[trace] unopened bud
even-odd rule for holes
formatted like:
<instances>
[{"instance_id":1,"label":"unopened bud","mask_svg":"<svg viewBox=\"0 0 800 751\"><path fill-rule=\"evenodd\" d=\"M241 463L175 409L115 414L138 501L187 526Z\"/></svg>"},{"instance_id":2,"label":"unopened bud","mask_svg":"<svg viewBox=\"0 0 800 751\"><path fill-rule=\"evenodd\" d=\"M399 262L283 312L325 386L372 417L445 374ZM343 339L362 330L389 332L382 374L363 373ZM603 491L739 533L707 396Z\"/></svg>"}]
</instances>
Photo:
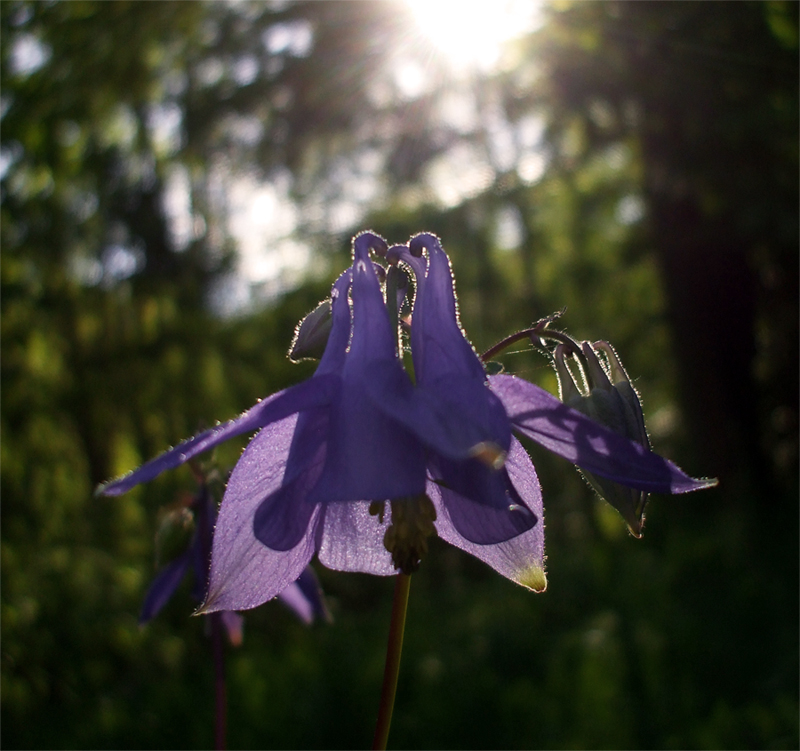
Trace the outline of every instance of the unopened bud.
<instances>
[{"instance_id":1,"label":"unopened bud","mask_svg":"<svg viewBox=\"0 0 800 751\"><path fill-rule=\"evenodd\" d=\"M159 521L155 539L156 564L159 568L174 559L188 547L195 528L194 516L188 506L182 505L177 507L173 507L166 511Z\"/></svg>"},{"instance_id":2,"label":"unopened bud","mask_svg":"<svg viewBox=\"0 0 800 751\"><path fill-rule=\"evenodd\" d=\"M324 353L332 326L331 301L327 299L323 301L298 324L288 356L293 361L299 361L305 359L320 359Z\"/></svg>"},{"instance_id":3,"label":"unopened bud","mask_svg":"<svg viewBox=\"0 0 800 751\"><path fill-rule=\"evenodd\" d=\"M625 435L646 448L651 448L645 425L643 412L639 396L634 389L626 372L613 349L606 341L600 341L593 344L596 350L602 351L606 358L608 365L610 378L614 389L620 396L626 408L626 428Z\"/></svg>"},{"instance_id":4,"label":"unopened bud","mask_svg":"<svg viewBox=\"0 0 800 751\"><path fill-rule=\"evenodd\" d=\"M650 445L645 426L640 400L616 354L607 342L596 342L592 345L585 341L581 346L584 383L582 389L577 385L565 360L569 350L562 343L555 350L555 365L563 401L569 406L577 410L604 426L649 449ZM634 536L641 537L644 511L648 496L646 492L625 486L582 470L583 474L599 495L620 512ZM603 354L602 360L596 356L598 352Z\"/></svg>"}]
</instances>

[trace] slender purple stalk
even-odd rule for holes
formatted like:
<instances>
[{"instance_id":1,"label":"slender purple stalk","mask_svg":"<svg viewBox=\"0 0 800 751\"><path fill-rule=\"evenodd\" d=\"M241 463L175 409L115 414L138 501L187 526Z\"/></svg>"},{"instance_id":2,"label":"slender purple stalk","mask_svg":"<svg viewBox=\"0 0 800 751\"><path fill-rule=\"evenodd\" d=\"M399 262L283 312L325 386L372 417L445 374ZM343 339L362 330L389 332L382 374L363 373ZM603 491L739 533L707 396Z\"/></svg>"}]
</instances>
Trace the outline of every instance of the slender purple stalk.
<instances>
[{"instance_id":1,"label":"slender purple stalk","mask_svg":"<svg viewBox=\"0 0 800 751\"><path fill-rule=\"evenodd\" d=\"M222 617L220 611L210 614L212 645L215 676L215 750L220 751L225 751L226 747L227 723L227 711L224 656L223 631Z\"/></svg>"}]
</instances>

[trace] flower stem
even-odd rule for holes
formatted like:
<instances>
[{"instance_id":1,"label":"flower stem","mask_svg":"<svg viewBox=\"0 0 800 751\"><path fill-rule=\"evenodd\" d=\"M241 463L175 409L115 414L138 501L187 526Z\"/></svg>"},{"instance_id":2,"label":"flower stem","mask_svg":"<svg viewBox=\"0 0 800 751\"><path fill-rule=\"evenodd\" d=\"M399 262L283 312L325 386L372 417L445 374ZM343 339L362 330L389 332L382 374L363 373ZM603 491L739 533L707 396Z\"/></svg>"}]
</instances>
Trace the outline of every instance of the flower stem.
<instances>
[{"instance_id":1,"label":"flower stem","mask_svg":"<svg viewBox=\"0 0 800 751\"><path fill-rule=\"evenodd\" d=\"M411 576L400 572L396 577L384 675L378 716L372 748L378 751L384 751L387 747L398 680Z\"/></svg>"},{"instance_id":2,"label":"flower stem","mask_svg":"<svg viewBox=\"0 0 800 751\"><path fill-rule=\"evenodd\" d=\"M215 751L224 751L226 747L226 730L227 720L225 672L224 659L223 628L220 612L210 613L211 625L211 633L215 678Z\"/></svg>"},{"instance_id":3,"label":"flower stem","mask_svg":"<svg viewBox=\"0 0 800 751\"><path fill-rule=\"evenodd\" d=\"M550 324L562 315L564 311L562 310L538 321L531 327L508 336L485 352L480 357L481 361L487 362L505 349L519 341L527 339L536 346L545 347L542 340L549 339L565 344L571 353L582 360L583 356L580 346L572 338L561 332L547 328Z\"/></svg>"}]
</instances>

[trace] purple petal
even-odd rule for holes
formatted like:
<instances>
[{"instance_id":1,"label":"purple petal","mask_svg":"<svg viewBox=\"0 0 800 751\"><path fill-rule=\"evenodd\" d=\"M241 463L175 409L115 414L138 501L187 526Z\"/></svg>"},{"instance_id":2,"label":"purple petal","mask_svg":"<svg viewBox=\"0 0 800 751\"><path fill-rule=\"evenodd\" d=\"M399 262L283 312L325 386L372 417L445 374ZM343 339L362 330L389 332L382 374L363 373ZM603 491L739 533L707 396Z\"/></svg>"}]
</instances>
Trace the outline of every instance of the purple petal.
<instances>
[{"instance_id":1,"label":"purple petal","mask_svg":"<svg viewBox=\"0 0 800 751\"><path fill-rule=\"evenodd\" d=\"M448 516L460 536L480 545L494 544L510 539L531 529L537 522L536 515L529 510L511 482L505 469L496 471L476 460L459 462L437 459L430 463L432 481L437 487Z\"/></svg>"},{"instance_id":2,"label":"purple petal","mask_svg":"<svg viewBox=\"0 0 800 751\"><path fill-rule=\"evenodd\" d=\"M316 505L307 501L309 492L315 485L320 473L321 464L311 469L309 473L298 478L294 481L284 485L260 503L254 515L253 526L255 535L261 543L276 551L287 551L295 547L307 532L310 519Z\"/></svg>"},{"instance_id":3,"label":"purple petal","mask_svg":"<svg viewBox=\"0 0 800 751\"><path fill-rule=\"evenodd\" d=\"M375 407L372 402L364 398L368 380L371 376L370 365L379 361L386 368L395 370L394 379L408 378L403 372L395 350L396 336L393 332L377 277L366 246L360 242L365 236L356 238L352 288L353 306L353 330L351 343L342 372L342 387L331 408L327 455L322 476L309 498L314 503L390 498L422 493L425 486L424 452L421 445L411 433ZM386 384L377 384L377 388L384 389Z\"/></svg>"},{"instance_id":4,"label":"purple petal","mask_svg":"<svg viewBox=\"0 0 800 751\"><path fill-rule=\"evenodd\" d=\"M691 478L671 462L618 434L605 428L589 418L569 407L540 387L513 376L497 375L489 378L491 387L501 399L515 429L551 451L565 458L585 470L627 486L650 492L682 493L713 486L717 480L697 479Z\"/></svg>"},{"instance_id":5,"label":"purple petal","mask_svg":"<svg viewBox=\"0 0 800 751\"><path fill-rule=\"evenodd\" d=\"M150 481L164 471L171 469L233 437L256 430L271 422L277 421L299 411L323 406L329 403L339 384L338 376L329 374L315 376L297 385L277 393L260 402L237 418L196 435L148 462L123 477L100 486L96 494L115 496L126 492L138 484Z\"/></svg>"},{"instance_id":6,"label":"purple petal","mask_svg":"<svg viewBox=\"0 0 800 751\"><path fill-rule=\"evenodd\" d=\"M449 261L437 238L427 233L413 237L408 248L396 246L389 250L389 258L397 258L408 264L416 274L417 294L414 302L411 340L417 387L411 390L399 388L399 383L381 391L376 387L380 379L374 378L370 388L370 397L388 413L408 427L433 450L451 459L464 459L474 454L474 450L482 444L492 444L500 451L507 451L511 437L511 427L502 405L486 387L486 374L479 359L458 324L456 301ZM423 257L411 255L411 250L422 252L427 247L427 265Z\"/></svg>"},{"instance_id":7,"label":"purple petal","mask_svg":"<svg viewBox=\"0 0 800 751\"><path fill-rule=\"evenodd\" d=\"M319 517L319 509L315 509L309 521L307 534L289 551L275 551L263 545L255 536L253 528L255 512L262 500L280 488L286 467L286 461L298 418L293 415L283 420L264 427L248 447L233 471L221 505L214 535L209 590L201 611L206 613L221 610L242 610L252 608L274 597L297 579L313 555L316 523Z\"/></svg>"},{"instance_id":8,"label":"purple petal","mask_svg":"<svg viewBox=\"0 0 800 751\"><path fill-rule=\"evenodd\" d=\"M392 264L396 264L401 261L410 267L415 277L416 285L416 295L418 299L421 294L421 290L424 285L428 264L426 256L416 256L412 255L407 245L395 245L390 248L387 253L387 258Z\"/></svg>"},{"instance_id":9,"label":"purple petal","mask_svg":"<svg viewBox=\"0 0 800 751\"><path fill-rule=\"evenodd\" d=\"M449 506L443 503L439 487L435 486L428 493L436 506L438 517L436 523L437 532L441 538L482 560L504 576L519 584L535 591L543 591L546 586L544 567L544 531L542 497L538 479L528 455L516 439L513 439L505 467L518 494L538 518L536 526L509 540L497 544L481 545L464 538L457 529L452 519Z\"/></svg>"},{"instance_id":10,"label":"purple petal","mask_svg":"<svg viewBox=\"0 0 800 751\"><path fill-rule=\"evenodd\" d=\"M439 491L449 519L460 536L472 543L483 546L494 545L511 539L531 529L537 522L537 518L521 505L510 505L506 508L499 509L475 502L440 487Z\"/></svg>"},{"instance_id":11,"label":"purple petal","mask_svg":"<svg viewBox=\"0 0 800 751\"><path fill-rule=\"evenodd\" d=\"M387 305L389 301L388 294L390 288L393 288L395 293L394 301L395 311L400 312L409 292L409 278L406 272L398 266L392 266L387 271Z\"/></svg>"},{"instance_id":12,"label":"purple petal","mask_svg":"<svg viewBox=\"0 0 800 751\"><path fill-rule=\"evenodd\" d=\"M343 383L340 398L331 409L330 423L331 428L327 446L327 454L322 476L309 497L310 502L323 503L364 499L384 499L417 494L424 491L425 483L424 451L421 444L411 433L378 410L365 396L366 386L361 378L352 378Z\"/></svg>"},{"instance_id":13,"label":"purple petal","mask_svg":"<svg viewBox=\"0 0 800 751\"><path fill-rule=\"evenodd\" d=\"M501 401L487 386L484 380L445 377L435 381L422 384L418 387L418 391L428 409L436 413L441 425L441 429L447 432L452 447L466 444L470 446L469 454L478 443L490 442L507 452L511 441L511 425Z\"/></svg>"},{"instance_id":14,"label":"purple petal","mask_svg":"<svg viewBox=\"0 0 800 751\"><path fill-rule=\"evenodd\" d=\"M454 374L461 378L470 378L483 382L486 377L482 364L463 332L458 321L454 285L449 260L436 237L429 234L420 234L411 239L409 246L418 248L425 247L428 252L428 271L414 304L411 338L416 377L419 384L438 379L447 374Z\"/></svg>"},{"instance_id":15,"label":"purple petal","mask_svg":"<svg viewBox=\"0 0 800 751\"><path fill-rule=\"evenodd\" d=\"M311 603L302 590L296 582L291 584L277 595L277 598L286 606L295 613L299 619L309 626L314 620L314 609Z\"/></svg>"},{"instance_id":16,"label":"purple petal","mask_svg":"<svg viewBox=\"0 0 800 751\"><path fill-rule=\"evenodd\" d=\"M353 322L349 356L344 367L345 373L349 369L359 369L365 361L376 360L397 360L396 349L396 334L393 330L378 279L366 245L360 242L362 235L356 238L352 275Z\"/></svg>"},{"instance_id":17,"label":"purple petal","mask_svg":"<svg viewBox=\"0 0 800 751\"><path fill-rule=\"evenodd\" d=\"M286 551L294 547L306 533L315 504L308 500L309 494L319 480L326 455L326 446L329 418L328 409L308 411L299 416L296 424L281 486L261 502L254 515L254 533L262 543L273 550ZM239 461L244 461L250 451L261 452L258 436L250 444ZM254 463L256 472L259 464Z\"/></svg>"},{"instance_id":18,"label":"purple petal","mask_svg":"<svg viewBox=\"0 0 800 751\"><path fill-rule=\"evenodd\" d=\"M315 572L311 566L307 566L301 574L296 583L306 598L311 604L314 615L325 620L330 620L330 616L325 601L323 591Z\"/></svg>"},{"instance_id":19,"label":"purple petal","mask_svg":"<svg viewBox=\"0 0 800 751\"><path fill-rule=\"evenodd\" d=\"M143 625L155 617L166 604L177 589L188 569L191 559L191 549L189 549L161 570L150 585L145 597L139 619L139 623Z\"/></svg>"},{"instance_id":20,"label":"purple petal","mask_svg":"<svg viewBox=\"0 0 800 751\"><path fill-rule=\"evenodd\" d=\"M386 363L374 363L369 369L370 376L365 383L365 392L379 409L410 430L429 448L450 459L461 460L474 456L476 448L487 443L495 444L499 450L507 451L511 438L511 426L502 403L484 382L466 378L447 378L413 387L403 373L398 373Z\"/></svg>"},{"instance_id":21,"label":"purple petal","mask_svg":"<svg viewBox=\"0 0 800 751\"><path fill-rule=\"evenodd\" d=\"M318 527L318 557L320 562L328 568L335 570L366 573L385 576L397 573L391 561L391 555L384 547L383 538L390 521L390 511L387 503L385 518L381 523L378 517L369 514L369 503L365 502L330 504L324 507L322 520Z\"/></svg>"}]
</instances>

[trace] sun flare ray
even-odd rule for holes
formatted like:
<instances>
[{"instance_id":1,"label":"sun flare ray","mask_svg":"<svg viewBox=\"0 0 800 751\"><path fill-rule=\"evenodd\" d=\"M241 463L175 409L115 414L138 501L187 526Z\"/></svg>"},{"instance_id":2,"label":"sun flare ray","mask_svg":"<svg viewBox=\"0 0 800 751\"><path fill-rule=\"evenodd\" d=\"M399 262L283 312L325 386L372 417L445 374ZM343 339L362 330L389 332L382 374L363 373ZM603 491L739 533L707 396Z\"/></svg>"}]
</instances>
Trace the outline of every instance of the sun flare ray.
<instances>
[{"instance_id":1,"label":"sun flare ray","mask_svg":"<svg viewBox=\"0 0 800 751\"><path fill-rule=\"evenodd\" d=\"M485 72L497 65L505 43L535 27L542 4L535 0L504 0L500 2L490 2L486 0L405 0L421 32L428 37L439 54L452 69L454 73Z\"/></svg>"}]
</instances>

